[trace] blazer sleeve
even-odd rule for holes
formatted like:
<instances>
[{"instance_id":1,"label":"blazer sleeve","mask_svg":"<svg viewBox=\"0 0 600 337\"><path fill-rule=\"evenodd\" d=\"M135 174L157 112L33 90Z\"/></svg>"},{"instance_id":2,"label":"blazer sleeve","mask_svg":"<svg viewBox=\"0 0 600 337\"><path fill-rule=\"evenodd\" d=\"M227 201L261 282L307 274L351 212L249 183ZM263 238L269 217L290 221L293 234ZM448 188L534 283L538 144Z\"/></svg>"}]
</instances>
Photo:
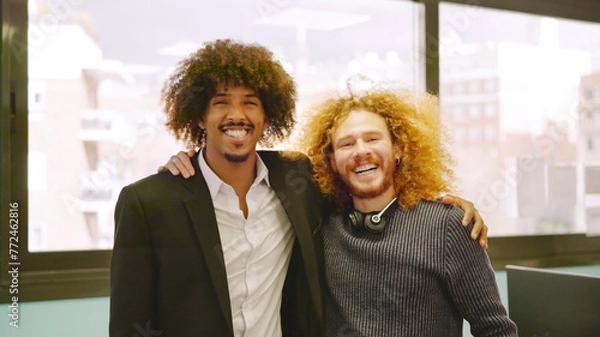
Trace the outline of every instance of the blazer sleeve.
<instances>
[{"instance_id":1,"label":"blazer sleeve","mask_svg":"<svg viewBox=\"0 0 600 337\"><path fill-rule=\"evenodd\" d=\"M146 335L158 329L155 305L156 307L156 268L151 246L151 242L143 207L133 186L126 186L121 192L115 208L115 236L110 268L110 312L109 333L111 337L131 336L135 334Z\"/></svg>"},{"instance_id":2,"label":"blazer sleeve","mask_svg":"<svg viewBox=\"0 0 600 337\"><path fill-rule=\"evenodd\" d=\"M477 337L488 336L501 337L510 337L517 336L517 327L509 318L500 297L494 271L484 248L480 247L477 241L469 239L469 234L473 224L466 228L461 225L462 217L462 211L453 207L446 219L446 236L444 254L445 268L449 293L463 318L469 322L472 334Z\"/></svg>"}]
</instances>

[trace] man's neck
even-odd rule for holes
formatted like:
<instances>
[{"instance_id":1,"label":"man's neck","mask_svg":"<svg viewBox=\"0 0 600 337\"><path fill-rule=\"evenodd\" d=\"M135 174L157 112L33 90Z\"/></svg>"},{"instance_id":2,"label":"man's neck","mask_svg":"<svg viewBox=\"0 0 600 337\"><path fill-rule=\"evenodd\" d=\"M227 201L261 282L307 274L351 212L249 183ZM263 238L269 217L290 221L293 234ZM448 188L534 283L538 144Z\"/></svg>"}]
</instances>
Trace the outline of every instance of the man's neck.
<instances>
[{"instance_id":1,"label":"man's neck","mask_svg":"<svg viewBox=\"0 0 600 337\"><path fill-rule=\"evenodd\" d=\"M233 162L220 155L211 155L203 151L200 155L204 155L204 159L211 170L225 183L232 187L238 197L239 203L239 207L246 219L248 216L248 206L246 200L246 196L256 177L257 172L256 167L257 154L256 151L251 152L246 160L242 162Z\"/></svg>"},{"instance_id":2,"label":"man's neck","mask_svg":"<svg viewBox=\"0 0 600 337\"><path fill-rule=\"evenodd\" d=\"M212 155L203 151L199 154L204 156L204 158L207 164L214 173L225 183L233 187L236 193L241 192L244 196L256 177L256 166L257 154L255 151L249 154L248 158L242 162L234 162L227 160L223 155Z\"/></svg>"},{"instance_id":3,"label":"man's neck","mask_svg":"<svg viewBox=\"0 0 600 337\"><path fill-rule=\"evenodd\" d=\"M353 204L355 209L359 211L364 213L381 211L383 208L389 204L391 200L395 198L397 194L391 187L390 189L379 195L375 197L369 198L361 198L353 196Z\"/></svg>"}]
</instances>

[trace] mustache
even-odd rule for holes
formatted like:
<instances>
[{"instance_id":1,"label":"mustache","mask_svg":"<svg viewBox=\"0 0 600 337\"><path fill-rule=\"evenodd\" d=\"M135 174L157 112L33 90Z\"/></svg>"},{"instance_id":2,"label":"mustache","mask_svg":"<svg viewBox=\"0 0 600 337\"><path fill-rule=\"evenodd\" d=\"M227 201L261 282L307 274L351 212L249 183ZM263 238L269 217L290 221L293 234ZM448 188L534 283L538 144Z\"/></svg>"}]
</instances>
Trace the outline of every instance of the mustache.
<instances>
[{"instance_id":1,"label":"mustache","mask_svg":"<svg viewBox=\"0 0 600 337\"><path fill-rule=\"evenodd\" d=\"M236 122L231 121L224 123L220 124L219 128L221 129L231 127L243 127L253 129L254 127L254 125L248 122L243 122L245 121Z\"/></svg>"},{"instance_id":2,"label":"mustache","mask_svg":"<svg viewBox=\"0 0 600 337\"><path fill-rule=\"evenodd\" d=\"M371 159L364 161L366 160L357 161L355 160L350 163L349 164L348 166L353 170L360 166L373 164L378 166L382 166L382 162L376 159L372 158Z\"/></svg>"}]
</instances>

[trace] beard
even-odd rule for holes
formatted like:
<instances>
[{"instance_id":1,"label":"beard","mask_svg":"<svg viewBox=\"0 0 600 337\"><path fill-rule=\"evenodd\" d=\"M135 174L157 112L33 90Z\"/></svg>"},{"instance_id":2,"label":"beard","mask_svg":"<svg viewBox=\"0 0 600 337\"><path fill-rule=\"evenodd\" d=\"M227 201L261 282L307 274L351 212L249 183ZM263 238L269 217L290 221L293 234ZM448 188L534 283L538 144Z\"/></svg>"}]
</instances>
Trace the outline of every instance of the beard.
<instances>
[{"instance_id":1,"label":"beard","mask_svg":"<svg viewBox=\"0 0 600 337\"><path fill-rule=\"evenodd\" d=\"M370 184L360 183L357 184L352 182L352 170L354 169L354 165L348 168L346 174L338 175L341 179L345 186L345 189L355 197L363 199L369 199L377 197L383 194L391 188L394 189L395 171L393 167L386 166L385 163L377 162L372 162L383 168L384 176L382 180L380 181L371 182Z\"/></svg>"},{"instance_id":2,"label":"beard","mask_svg":"<svg viewBox=\"0 0 600 337\"><path fill-rule=\"evenodd\" d=\"M346 183L348 189L353 196L363 199L368 199L377 197L381 195L386 191L392 186L392 181L386 180L380 184L374 186L364 187L360 187L354 186L347 182Z\"/></svg>"},{"instance_id":3,"label":"beard","mask_svg":"<svg viewBox=\"0 0 600 337\"><path fill-rule=\"evenodd\" d=\"M234 163L241 163L247 161L247 160L249 157L249 153L237 155L229 154L230 153L225 153L224 156L227 161Z\"/></svg>"}]
</instances>

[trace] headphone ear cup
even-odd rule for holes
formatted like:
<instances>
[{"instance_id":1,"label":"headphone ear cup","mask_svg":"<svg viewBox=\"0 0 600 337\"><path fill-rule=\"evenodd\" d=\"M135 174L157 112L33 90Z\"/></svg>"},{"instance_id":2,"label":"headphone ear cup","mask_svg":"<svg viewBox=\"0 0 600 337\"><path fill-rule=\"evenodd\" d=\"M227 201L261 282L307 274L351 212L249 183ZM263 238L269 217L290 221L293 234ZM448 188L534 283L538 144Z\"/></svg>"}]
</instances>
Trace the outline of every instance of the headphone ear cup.
<instances>
[{"instance_id":1,"label":"headphone ear cup","mask_svg":"<svg viewBox=\"0 0 600 337\"><path fill-rule=\"evenodd\" d=\"M364 226L369 232L374 233L380 233L384 230L385 226L385 220L380 216L376 214L370 214L365 217Z\"/></svg>"},{"instance_id":2,"label":"headphone ear cup","mask_svg":"<svg viewBox=\"0 0 600 337\"><path fill-rule=\"evenodd\" d=\"M358 231L362 230L363 226L363 214L358 211L354 210L348 213L348 223L350 227L353 231Z\"/></svg>"}]
</instances>

